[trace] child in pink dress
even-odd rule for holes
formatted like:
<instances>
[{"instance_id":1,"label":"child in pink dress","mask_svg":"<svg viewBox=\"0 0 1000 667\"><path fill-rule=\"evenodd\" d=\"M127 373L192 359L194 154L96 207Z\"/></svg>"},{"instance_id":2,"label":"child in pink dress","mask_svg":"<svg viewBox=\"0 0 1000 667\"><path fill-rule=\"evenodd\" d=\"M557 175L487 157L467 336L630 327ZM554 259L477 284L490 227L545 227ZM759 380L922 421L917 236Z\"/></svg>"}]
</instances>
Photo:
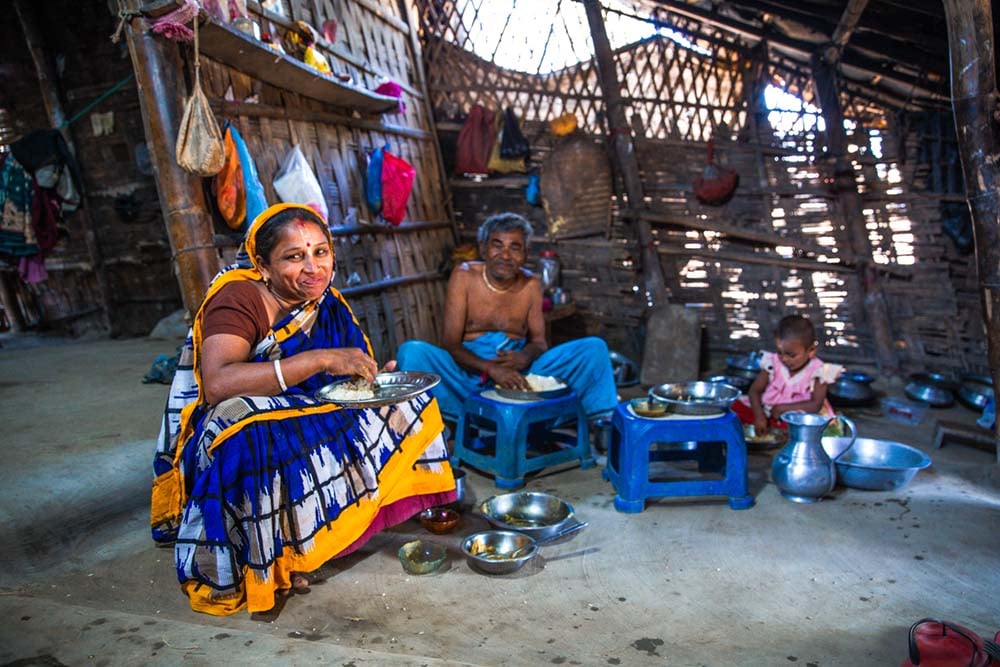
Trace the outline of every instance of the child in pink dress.
<instances>
[{"instance_id":1,"label":"child in pink dress","mask_svg":"<svg viewBox=\"0 0 1000 667\"><path fill-rule=\"evenodd\" d=\"M818 347L813 326L809 320L799 315L791 315L780 320L775 336L776 353L764 352L760 361L761 371L747 392L747 396L741 397L734 408L743 423L753 424L757 432L765 433L769 425L784 427L779 417L786 412L818 413L833 418L835 414L827 398L827 386L834 382L843 370L842 366L822 362L816 355Z\"/></svg>"}]
</instances>

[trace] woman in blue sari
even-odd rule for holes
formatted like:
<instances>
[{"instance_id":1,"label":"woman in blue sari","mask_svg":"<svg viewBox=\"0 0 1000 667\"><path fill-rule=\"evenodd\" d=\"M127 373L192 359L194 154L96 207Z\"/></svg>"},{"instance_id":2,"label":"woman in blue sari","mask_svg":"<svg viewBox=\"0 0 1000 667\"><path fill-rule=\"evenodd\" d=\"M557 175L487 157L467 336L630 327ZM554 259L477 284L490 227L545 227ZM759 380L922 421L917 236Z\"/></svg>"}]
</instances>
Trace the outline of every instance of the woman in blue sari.
<instances>
[{"instance_id":1,"label":"woman in blue sari","mask_svg":"<svg viewBox=\"0 0 1000 667\"><path fill-rule=\"evenodd\" d=\"M443 425L437 403L426 393L397 404L380 408L348 409L313 399L316 390L337 379L358 376L372 381L378 371L369 341L342 295L331 284L334 272L333 240L323 220L307 206L283 204L267 208L250 226L236 264L222 271L213 281L196 318L172 384L155 459L151 518L154 540L174 543L178 576L194 610L220 615L272 609L276 592L308 584L300 574L314 570L328 560L354 551L378 531L407 519L425 508L454 501L454 482L442 436Z\"/></svg>"}]
</instances>

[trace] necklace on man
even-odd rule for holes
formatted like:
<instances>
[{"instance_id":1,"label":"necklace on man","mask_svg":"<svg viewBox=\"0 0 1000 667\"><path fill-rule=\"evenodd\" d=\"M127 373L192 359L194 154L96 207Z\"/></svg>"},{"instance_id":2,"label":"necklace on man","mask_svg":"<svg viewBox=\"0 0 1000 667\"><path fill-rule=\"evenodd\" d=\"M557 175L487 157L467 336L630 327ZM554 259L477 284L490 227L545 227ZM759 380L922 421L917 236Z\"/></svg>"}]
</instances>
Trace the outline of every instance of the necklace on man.
<instances>
[{"instance_id":1,"label":"necklace on man","mask_svg":"<svg viewBox=\"0 0 1000 667\"><path fill-rule=\"evenodd\" d=\"M488 289L495 293L500 294L507 293L512 289L513 285L504 289L501 289L493 285L490 281L487 275L487 269L485 265L484 265L482 273L482 277L484 282Z\"/></svg>"}]
</instances>

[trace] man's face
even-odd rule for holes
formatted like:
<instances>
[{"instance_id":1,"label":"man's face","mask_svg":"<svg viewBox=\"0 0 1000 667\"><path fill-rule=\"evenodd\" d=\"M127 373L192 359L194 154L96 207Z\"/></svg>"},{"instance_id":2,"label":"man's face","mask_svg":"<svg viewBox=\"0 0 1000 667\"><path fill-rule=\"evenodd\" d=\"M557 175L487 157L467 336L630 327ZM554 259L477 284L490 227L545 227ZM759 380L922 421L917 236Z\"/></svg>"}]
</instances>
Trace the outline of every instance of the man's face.
<instances>
[{"instance_id":1,"label":"man's face","mask_svg":"<svg viewBox=\"0 0 1000 667\"><path fill-rule=\"evenodd\" d=\"M521 230L495 231L480 248L480 253L484 260L490 276L499 281L509 280L515 277L526 259L526 240Z\"/></svg>"}]
</instances>

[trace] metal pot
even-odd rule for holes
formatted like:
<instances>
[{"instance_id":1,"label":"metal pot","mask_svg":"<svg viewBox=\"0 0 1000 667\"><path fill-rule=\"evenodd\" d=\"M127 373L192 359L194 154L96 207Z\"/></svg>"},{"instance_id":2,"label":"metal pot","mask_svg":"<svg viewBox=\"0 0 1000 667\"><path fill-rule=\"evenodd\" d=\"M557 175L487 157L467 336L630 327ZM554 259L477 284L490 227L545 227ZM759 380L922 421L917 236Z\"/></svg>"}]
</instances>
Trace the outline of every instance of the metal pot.
<instances>
[{"instance_id":1,"label":"metal pot","mask_svg":"<svg viewBox=\"0 0 1000 667\"><path fill-rule=\"evenodd\" d=\"M922 402L936 408L950 407L954 402L954 394L945 384L943 377L939 374L930 374L922 373L911 375L911 382L904 387L904 392L910 399Z\"/></svg>"},{"instance_id":2,"label":"metal pot","mask_svg":"<svg viewBox=\"0 0 1000 667\"><path fill-rule=\"evenodd\" d=\"M772 465L772 480L786 499L799 503L811 503L819 501L832 490L836 480L834 462L823 448L821 440L823 431L834 419L819 414L787 413L780 417L789 427L789 442L776 456ZM856 428L851 420L841 417L841 421L848 427L851 433L850 444L855 440Z\"/></svg>"}]
</instances>

